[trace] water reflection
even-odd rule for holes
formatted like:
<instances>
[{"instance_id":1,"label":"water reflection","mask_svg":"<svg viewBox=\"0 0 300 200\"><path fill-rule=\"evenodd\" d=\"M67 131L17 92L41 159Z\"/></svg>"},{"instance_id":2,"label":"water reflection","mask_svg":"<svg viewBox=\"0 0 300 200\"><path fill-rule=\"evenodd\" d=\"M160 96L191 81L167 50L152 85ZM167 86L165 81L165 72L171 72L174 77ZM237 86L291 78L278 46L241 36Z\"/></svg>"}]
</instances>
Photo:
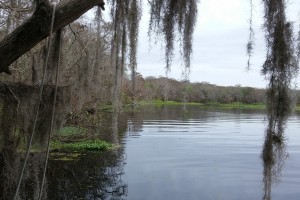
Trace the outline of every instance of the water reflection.
<instances>
[{"instance_id":1,"label":"water reflection","mask_svg":"<svg viewBox=\"0 0 300 200\"><path fill-rule=\"evenodd\" d=\"M112 114L112 133L111 142L115 144L119 144L118 136L118 132L119 128L118 127L119 117L119 113L118 111L114 111Z\"/></svg>"},{"instance_id":2,"label":"water reflection","mask_svg":"<svg viewBox=\"0 0 300 200\"><path fill-rule=\"evenodd\" d=\"M20 192L17 199L37 199L39 194L40 186L41 170L43 163L44 159L44 155L38 153L34 153L29 156L28 165L26 169L20 189ZM0 199L13 199L16 189L18 179L19 171L19 164L23 162L23 160L18 154L13 160L8 158L5 149L0 156L0 167L1 171L0 176L1 184L0 188L1 194ZM42 198L45 199L45 196Z\"/></svg>"},{"instance_id":3,"label":"water reflection","mask_svg":"<svg viewBox=\"0 0 300 200\"><path fill-rule=\"evenodd\" d=\"M45 189L43 199L104 199L122 199L126 196L128 191L127 186L122 179L124 172L124 163L122 157L123 153L121 149L120 150L93 154L74 155L74 157L70 159L70 155L63 155L58 153L51 156L48 167L47 176L47 187ZM40 187L41 169L43 165L44 155L36 153L30 155L27 168L23 180L20 191L19 199L37 199L38 197ZM0 177L1 182L0 187L1 194L0 199L13 199L16 186L18 170L17 163L13 167L10 162L9 166L14 168L9 168L7 161L2 154L0 158L0 167L2 170Z\"/></svg>"},{"instance_id":4,"label":"water reflection","mask_svg":"<svg viewBox=\"0 0 300 200\"><path fill-rule=\"evenodd\" d=\"M124 141L124 147L115 151L93 154L70 154L66 155L60 152L51 155L47 173L47 184L44 199L169 199L241 199L246 200L259 199L270 200L272 195L272 186L280 181L282 169L288 154L283 134L284 126L269 126L266 132L265 141L261 150L263 136L264 116L260 111L200 109L198 107L188 108L189 113L184 113L181 108L172 108L168 107L154 108L150 107L139 112L126 114L126 119L124 116L107 114L107 119L99 115L104 126L102 131L95 115L93 131L98 134L105 132L114 134L107 134L109 141ZM14 193L19 164L23 162L14 148L2 148L0 159L1 174L0 199L11 199L9 195ZM35 199L40 185L40 174L42 154L32 152L20 194L20 199ZM264 194L262 196L261 173L263 169ZM263 167L256 164L260 162L260 154L263 162ZM127 130L127 137L123 139L123 133ZM255 188L254 191L249 192L249 188ZM12 145L7 141L5 146ZM288 187L283 185L284 190ZM280 190L281 194L286 194Z\"/></svg>"},{"instance_id":5,"label":"water reflection","mask_svg":"<svg viewBox=\"0 0 300 200\"><path fill-rule=\"evenodd\" d=\"M284 135L284 127L282 123L280 125L274 126L274 121L269 121L269 126L266 131L266 135L265 140L263 147L262 153L263 167L263 173L264 193L263 200L272 200L272 185L280 183L281 174L283 167L288 156L288 151L287 153Z\"/></svg>"},{"instance_id":6,"label":"water reflection","mask_svg":"<svg viewBox=\"0 0 300 200\"><path fill-rule=\"evenodd\" d=\"M137 117L139 116L138 113L132 112L133 113L129 113L128 118L129 118L127 124L128 122L127 134L128 132L129 137L135 138L139 138L141 136L140 134L143 128L144 120L142 117Z\"/></svg>"},{"instance_id":7,"label":"water reflection","mask_svg":"<svg viewBox=\"0 0 300 200\"><path fill-rule=\"evenodd\" d=\"M44 187L43 195L42 199L122 199L127 193L127 185L122 182L122 175L124 174L123 165L123 148L117 150L94 154L64 154L57 152L51 154L47 170L46 183L47 187ZM24 162L24 155L33 127L34 120L39 97L39 89L35 86L14 83L9 85L0 84L0 113L1 117L0 126L0 199L13 199L15 195L21 168ZM34 148L29 155L27 163L21 183L17 199L38 199L39 192L41 186L42 172L44 166L45 152L45 145L46 145L50 128L52 103L54 92L54 86L45 86L33 141ZM100 139L106 139L111 142L118 143L118 137L123 134L126 129L126 119L119 120L120 115L105 117L100 113L90 127L91 121L85 128L92 133L98 134ZM54 117L54 130L58 130L65 119L70 98L69 92L69 88L63 87L58 88L57 105L57 111ZM113 127L106 125L111 124L113 119L116 122ZM105 123L103 128L99 125ZM102 119L97 123L98 118Z\"/></svg>"},{"instance_id":8,"label":"water reflection","mask_svg":"<svg viewBox=\"0 0 300 200\"><path fill-rule=\"evenodd\" d=\"M17 83L6 84L2 83L0 84L1 104L2 108L1 110L0 139L1 143L0 145L1 151L0 156L2 161L0 175L3 181L2 187L0 187L3 199L13 199L14 196L19 199L24 199L37 198L40 184L42 163L41 159L45 156L43 152L45 150L50 129L52 104L52 100L54 95L54 86L45 86L43 95L41 99L40 111L36 123L35 134L32 133L34 121L36 115L36 111L39 103L39 88L35 86ZM65 94L69 92L67 87L61 87L58 89L57 102L57 112L55 113L54 130L59 128L64 118L67 111L67 106L69 98ZM23 155L31 139L29 139L33 136L33 144L35 151L29 155L25 169L25 173L20 173L21 166L23 166L24 160ZM15 195L17 186L20 178L20 184L21 192Z\"/></svg>"},{"instance_id":9,"label":"water reflection","mask_svg":"<svg viewBox=\"0 0 300 200\"><path fill-rule=\"evenodd\" d=\"M66 161L65 160L57 159L53 156L49 163L48 180L48 190L53 192L49 192L48 199L104 199L102 200L111 199L123 199L127 194L127 185L123 182L122 177L124 174L123 150L121 149L117 151L112 151L93 154L88 154L80 155L78 159ZM57 157L61 159L61 156Z\"/></svg>"}]
</instances>

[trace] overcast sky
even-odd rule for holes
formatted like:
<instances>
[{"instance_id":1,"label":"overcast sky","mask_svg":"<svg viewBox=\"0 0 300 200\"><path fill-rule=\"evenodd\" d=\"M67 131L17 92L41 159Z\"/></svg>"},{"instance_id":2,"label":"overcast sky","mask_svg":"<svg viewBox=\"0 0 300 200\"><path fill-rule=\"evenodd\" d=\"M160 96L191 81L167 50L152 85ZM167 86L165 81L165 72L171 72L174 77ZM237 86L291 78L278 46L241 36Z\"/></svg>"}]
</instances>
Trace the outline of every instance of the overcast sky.
<instances>
[{"instance_id":1,"label":"overcast sky","mask_svg":"<svg viewBox=\"0 0 300 200\"><path fill-rule=\"evenodd\" d=\"M246 49L249 33L249 25L250 9L249 0L201 0L199 7L197 23L194 38L194 51L191 66L190 80L193 82L209 82L213 84L228 86L238 84L245 86L264 88L267 84L263 76L261 75L260 70L264 60L265 54L264 36L261 30L262 22L262 7L261 0L254 0L255 7L254 10L254 18L255 40L254 54L252 60L252 66L250 71L246 71L247 61ZM145 4L141 23L138 53L138 70L144 77L151 76L165 76L164 51L160 44L149 46L148 38L147 34L149 17L148 12L148 8ZM179 49L175 49L177 54L174 59L171 72L169 77L181 80L182 67L180 59L178 55ZM299 13L300 9L300 1L296 0L290 0L288 4L288 9L292 21L296 20L300 21ZM294 27L299 28L299 24Z\"/></svg>"}]
</instances>

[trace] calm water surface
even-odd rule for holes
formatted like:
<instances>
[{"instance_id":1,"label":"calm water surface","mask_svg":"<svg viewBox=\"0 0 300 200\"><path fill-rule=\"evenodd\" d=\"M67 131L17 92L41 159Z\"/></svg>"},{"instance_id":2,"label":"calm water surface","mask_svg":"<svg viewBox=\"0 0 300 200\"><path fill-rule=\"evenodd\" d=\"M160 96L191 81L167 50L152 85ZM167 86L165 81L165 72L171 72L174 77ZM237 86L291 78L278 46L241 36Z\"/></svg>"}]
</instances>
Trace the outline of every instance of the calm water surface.
<instances>
[{"instance_id":1,"label":"calm water surface","mask_svg":"<svg viewBox=\"0 0 300 200\"><path fill-rule=\"evenodd\" d=\"M264 162L261 157L263 148L265 144L265 132L267 125L266 115L262 111L248 110L227 110L207 109L199 107L188 107L187 113L180 107L168 106L170 107L150 107L136 113L126 113L126 118L119 118L119 130L113 130L120 134L119 138L110 132L110 122L102 130L100 126L95 126L97 130L95 134L108 133L107 139L117 140L122 144L120 148L110 152L66 154L60 152L51 154L47 171L47 178L46 199L57 199L71 200L75 199L132 200L250 200L300 200L300 115L296 114L291 117L287 125L284 143L277 144L273 143L267 147L272 150L266 154L274 158L274 162ZM40 177L39 173L43 166L43 154L33 153L29 158L28 165L19 199L36 199L39 191L40 183ZM0 189L6 197L16 192L14 183L17 172L6 170L13 175L9 176L3 171L1 180ZM18 162L7 162L4 156L0 157L0 167L7 163L12 167L4 169L18 169Z\"/></svg>"},{"instance_id":2,"label":"calm water surface","mask_svg":"<svg viewBox=\"0 0 300 200\"><path fill-rule=\"evenodd\" d=\"M267 123L265 116L261 111L221 110L190 108L186 114L179 107L166 107L157 109L151 108L141 112L133 114L128 120L128 128L124 140L124 174L121 180L127 184L127 193L121 199L136 200L197 200L201 199L246 200L263 199L266 190L271 188L271 194L272 200L283 199L300 200L300 131L299 115L293 115L289 121L286 131L286 154L280 159L284 165L278 170L274 170L273 177L264 176L264 164L261 157ZM275 180L268 183L269 187L263 187L267 183L262 180Z\"/></svg>"}]
</instances>

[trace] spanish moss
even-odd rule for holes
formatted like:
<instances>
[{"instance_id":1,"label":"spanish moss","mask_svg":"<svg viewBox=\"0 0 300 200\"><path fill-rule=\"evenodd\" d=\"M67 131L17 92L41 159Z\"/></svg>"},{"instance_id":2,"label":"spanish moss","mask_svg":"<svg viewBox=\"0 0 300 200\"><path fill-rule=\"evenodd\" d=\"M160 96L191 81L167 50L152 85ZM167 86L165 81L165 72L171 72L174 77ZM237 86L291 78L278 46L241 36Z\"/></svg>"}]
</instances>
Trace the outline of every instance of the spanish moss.
<instances>
[{"instance_id":1,"label":"spanish moss","mask_svg":"<svg viewBox=\"0 0 300 200\"><path fill-rule=\"evenodd\" d=\"M264 170L263 168L263 175L264 193L263 200L271 200L272 188L272 186L280 181L282 174L281 174L285 161L288 157L288 154L286 149L286 145L284 140L280 140L278 137L274 136L270 129L267 129L267 134L263 148L262 157Z\"/></svg>"},{"instance_id":2,"label":"spanish moss","mask_svg":"<svg viewBox=\"0 0 300 200\"><path fill-rule=\"evenodd\" d=\"M254 10L253 0L250 0L250 11L249 28L249 36L247 46L247 51L248 59L247 66L247 70L250 70L251 64L251 60L253 53L253 49L255 44L254 41L254 36L255 36L253 28L253 8Z\"/></svg>"},{"instance_id":3,"label":"spanish moss","mask_svg":"<svg viewBox=\"0 0 300 200\"><path fill-rule=\"evenodd\" d=\"M122 47L123 42L122 41L123 37L122 36L123 31L122 30L125 18L124 18L127 5L127 1L118 1L112 0L111 3L112 4L111 8L111 15L114 29L113 30L113 34L111 52L111 63L114 68L114 79L113 100L114 112L118 112L119 108L119 100L120 80L119 82L120 76L120 70L123 69L123 66L120 66L120 55L123 48Z\"/></svg>"},{"instance_id":4,"label":"spanish moss","mask_svg":"<svg viewBox=\"0 0 300 200\"><path fill-rule=\"evenodd\" d=\"M264 17L265 21L264 26L267 50L266 60L263 65L262 73L269 82L267 93L267 108L269 123L269 131L278 137L282 137L283 130L290 113L291 113L293 106L293 99L291 93L291 87L292 81L298 71L298 64L297 60L294 35L293 34L293 24L286 19L286 9L285 0L263 0L265 15Z\"/></svg>"},{"instance_id":5,"label":"spanish moss","mask_svg":"<svg viewBox=\"0 0 300 200\"><path fill-rule=\"evenodd\" d=\"M187 111L187 110L186 106L189 100L188 98L189 96L188 91L189 93L190 84L189 80L190 76L190 70L191 69L187 68L186 69L182 71L182 78L184 83L183 98L183 109L186 113Z\"/></svg>"},{"instance_id":6,"label":"spanish moss","mask_svg":"<svg viewBox=\"0 0 300 200\"><path fill-rule=\"evenodd\" d=\"M129 1L130 0L118 1L112 0L111 3L112 7L111 14L114 27L114 33L111 52L112 50L113 65L111 66L115 66L115 87L113 97L116 102L113 106L119 107L118 102L119 95L119 91L121 88L120 84L123 84L118 80L122 80L125 69L126 63L126 55L129 54L129 63L131 72L132 84L132 99L134 100L135 83L135 79L137 64L136 58L137 52L138 34L139 24L141 16L141 2L137 0ZM127 50L127 46L129 46L129 50ZM126 41L129 40L129 43Z\"/></svg>"},{"instance_id":7,"label":"spanish moss","mask_svg":"<svg viewBox=\"0 0 300 200\"><path fill-rule=\"evenodd\" d=\"M182 50L182 55L184 62L186 68L190 68L190 63L192 51L192 45L194 28L196 23L197 11L197 6L198 0L149 0L150 6L150 17L149 30L148 34L150 35L154 32L158 37L161 33L164 37L163 39L165 43L165 49L166 71L169 71L171 66L174 53L174 42L176 38L176 28L178 32L182 41L180 43Z\"/></svg>"},{"instance_id":8,"label":"spanish moss","mask_svg":"<svg viewBox=\"0 0 300 200\"><path fill-rule=\"evenodd\" d=\"M298 31L297 42L297 54L298 64L300 60L300 30ZM298 29L300 29L300 26L298 26Z\"/></svg>"},{"instance_id":9,"label":"spanish moss","mask_svg":"<svg viewBox=\"0 0 300 200\"><path fill-rule=\"evenodd\" d=\"M129 15L129 24L130 28L129 32L130 48L130 55L129 53L130 61L131 74L132 84L132 98L133 104L135 104L135 100L134 96L135 92L135 84L136 86L135 80L137 64L137 59L136 57L137 53L138 33L139 27L139 23L141 16L141 12L140 8L141 6L141 2L138 2L138 0L133 0L130 7L131 7Z\"/></svg>"}]
</instances>

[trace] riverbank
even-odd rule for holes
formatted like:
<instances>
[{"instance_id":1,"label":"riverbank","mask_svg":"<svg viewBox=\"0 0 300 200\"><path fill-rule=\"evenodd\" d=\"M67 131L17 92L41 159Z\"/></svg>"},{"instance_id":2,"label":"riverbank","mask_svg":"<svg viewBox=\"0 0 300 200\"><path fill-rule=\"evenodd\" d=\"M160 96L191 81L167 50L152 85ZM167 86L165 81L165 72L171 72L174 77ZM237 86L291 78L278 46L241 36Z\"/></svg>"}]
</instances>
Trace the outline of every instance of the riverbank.
<instances>
[{"instance_id":1,"label":"riverbank","mask_svg":"<svg viewBox=\"0 0 300 200\"><path fill-rule=\"evenodd\" d=\"M185 105L190 106L209 107L223 108L230 109L264 109L266 108L265 104L260 103L252 104L247 104L238 102L234 103L225 103L211 102L205 103L191 102L183 103L185 102L166 101L156 100L152 100L154 101L142 101L138 102L138 105L141 106L153 105L156 106L176 106Z\"/></svg>"},{"instance_id":2,"label":"riverbank","mask_svg":"<svg viewBox=\"0 0 300 200\"><path fill-rule=\"evenodd\" d=\"M183 105L190 106L195 106L201 108L207 108L212 107L216 108L233 109L264 109L266 108L265 104L260 103L252 104L238 103L240 102L232 103L226 103L210 102L206 103L190 102L185 102L187 103L182 102L172 101L152 100L147 101L143 100L137 102L134 107L134 110L138 110L141 109L146 106L158 106L156 107L165 106L185 106ZM113 107L111 106L113 105L102 105L97 108L101 111L106 112L112 112ZM132 104L126 104L128 105L125 105L120 109L124 112L128 112L126 111L132 112L133 106ZM300 110L300 106L296 108Z\"/></svg>"}]
</instances>

